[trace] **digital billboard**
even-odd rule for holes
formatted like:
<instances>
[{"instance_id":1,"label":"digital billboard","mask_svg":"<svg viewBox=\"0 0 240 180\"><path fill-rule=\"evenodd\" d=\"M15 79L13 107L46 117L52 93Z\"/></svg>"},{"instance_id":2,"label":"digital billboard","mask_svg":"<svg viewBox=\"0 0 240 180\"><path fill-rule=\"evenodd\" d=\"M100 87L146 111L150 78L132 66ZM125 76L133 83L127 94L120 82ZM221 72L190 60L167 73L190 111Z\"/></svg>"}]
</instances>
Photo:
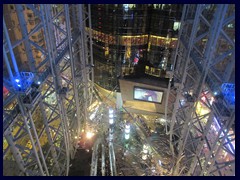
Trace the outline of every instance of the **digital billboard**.
<instances>
[{"instance_id":1,"label":"digital billboard","mask_svg":"<svg viewBox=\"0 0 240 180\"><path fill-rule=\"evenodd\" d=\"M143 88L139 87L134 87L134 99L137 100L145 101L149 102L160 103L162 102L163 92L163 91L148 89Z\"/></svg>"}]
</instances>

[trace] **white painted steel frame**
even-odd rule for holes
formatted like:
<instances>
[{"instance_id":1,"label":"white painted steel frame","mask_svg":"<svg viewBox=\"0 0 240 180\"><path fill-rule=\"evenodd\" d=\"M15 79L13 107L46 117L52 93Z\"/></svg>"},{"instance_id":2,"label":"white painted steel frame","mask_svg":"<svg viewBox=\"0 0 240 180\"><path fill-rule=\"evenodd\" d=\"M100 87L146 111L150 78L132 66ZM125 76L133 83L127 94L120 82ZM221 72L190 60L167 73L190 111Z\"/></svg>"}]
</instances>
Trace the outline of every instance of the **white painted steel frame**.
<instances>
[{"instance_id":1,"label":"white painted steel frame","mask_svg":"<svg viewBox=\"0 0 240 180\"><path fill-rule=\"evenodd\" d=\"M41 96L31 107L27 107L22 101L23 94L17 93L12 86L8 89L15 95L4 105L4 138L9 145L4 149L4 158L10 158L17 163L20 170L19 175L68 175L70 162L70 155L73 159L76 149L76 142L73 138L79 135L88 117L87 108L91 102L93 94L93 71L91 67L93 66L91 33L86 32L86 23L92 23L86 19L90 19L90 5L47 5L27 4L26 7L33 12L35 17L39 20L30 31L27 27L28 19L26 19L22 5L15 5L20 29L22 34L22 39L19 39L15 42L11 42L6 28L4 29L5 35L3 50L5 52L4 60L6 63L10 77L4 77L14 84L13 74L19 74L18 69L13 50L24 43L30 71L33 72L36 78L34 82L41 81L39 89L41 92ZM33 41L31 37L38 32L43 32L45 47ZM41 52L44 58L37 66L33 54L33 48ZM23 142L26 138L30 139L29 144L32 146L28 149ZM14 73L8 62L12 60L15 72ZM49 101L49 97L56 97L56 102ZM12 59L8 59L7 53L12 53ZM47 139L47 143L41 144L43 138ZM36 113L40 113L37 119L33 119ZM41 128L35 126L41 121ZM80 94L84 94L84 98L81 98ZM9 104L13 106L9 111ZM39 70L44 68L44 72ZM75 48L78 44L79 49ZM70 27L79 27L74 29ZM77 81L76 79L82 77ZM76 14L78 18L75 18Z\"/></svg>"},{"instance_id":2,"label":"white painted steel frame","mask_svg":"<svg viewBox=\"0 0 240 180\"><path fill-rule=\"evenodd\" d=\"M221 92L221 84L226 82L235 83L235 79L230 77L235 70L234 64L235 62L235 34L230 32L227 27L230 23L235 24L235 6L226 4L209 4L201 5L184 5L184 7L179 35L179 39L174 62L174 66L168 88L167 103L165 107L166 131L170 136L171 147L172 151L175 155L175 163L172 169L172 175L224 175L222 170L230 165L229 172L232 171L231 175L235 175L235 150L232 152L231 142L227 136L234 136L234 134L228 135L235 121L235 110L234 106L229 106L227 102L223 99L221 109L217 108L216 103L210 103L211 99L215 91ZM201 115L197 113L197 102L200 102L209 108L209 113ZM215 119L219 122L219 129L215 138L211 134L213 126L216 126ZM226 151L229 156L233 159L228 161L219 157L220 151ZM217 69L222 61L227 64L220 73ZM226 116L222 115L224 107L230 113ZM221 49L219 46L223 40L227 46ZM206 102L201 101L203 96L206 100ZM189 98L185 96L190 93Z\"/></svg>"}]
</instances>

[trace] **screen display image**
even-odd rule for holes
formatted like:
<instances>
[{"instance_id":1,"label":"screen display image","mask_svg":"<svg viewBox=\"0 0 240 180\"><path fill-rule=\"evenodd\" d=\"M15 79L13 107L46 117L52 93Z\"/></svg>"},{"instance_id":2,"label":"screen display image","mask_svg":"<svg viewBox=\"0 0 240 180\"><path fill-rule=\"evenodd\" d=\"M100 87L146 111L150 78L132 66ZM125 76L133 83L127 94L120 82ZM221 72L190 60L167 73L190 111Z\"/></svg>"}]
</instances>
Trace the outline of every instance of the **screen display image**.
<instances>
[{"instance_id":1,"label":"screen display image","mask_svg":"<svg viewBox=\"0 0 240 180\"><path fill-rule=\"evenodd\" d=\"M138 87L134 87L134 99L137 100L147 101L150 102L161 103L162 101L163 92L162 91L158 91L154 90L146 89Z\"/></svg>"}]
</instances>

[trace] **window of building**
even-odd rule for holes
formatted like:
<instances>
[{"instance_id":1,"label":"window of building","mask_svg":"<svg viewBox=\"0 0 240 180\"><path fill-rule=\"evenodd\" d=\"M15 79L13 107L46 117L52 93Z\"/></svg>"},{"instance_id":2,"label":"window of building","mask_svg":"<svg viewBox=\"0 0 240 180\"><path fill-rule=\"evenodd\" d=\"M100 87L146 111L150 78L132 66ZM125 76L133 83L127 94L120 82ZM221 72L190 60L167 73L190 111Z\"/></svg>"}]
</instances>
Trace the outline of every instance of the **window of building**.
<instances>
[{"instance_id":1,"label":"window of building","mask_svg":"<svg viewBox=\"0 0 240 180\"><path fill-rule=\"evenodd\" d=\"M231 23L226 26L229 28L234 28L234 25Z\"/></svg>"},{"instance_id":2,"label":"window of building","mask_svg":"<svg viewBox=\"0 0 240 180\"><path fill-rule=\"evenodd\" d=\"M30 20L29 19L29 23L30 25L34 25L35 24L34 21Z\"/></svg>"},{"instance_id":3,"label":"window of building","mask_svg":"<svg viewBox=\"0 0 240 180\"><path fill-rule=\"evenodd\" d=\"M33 14L32 16L32 13L28 13L27 16L30 18L32 18Z\"/></svg>"},{"instance_id":4,"label":"window of building","mask_svg":"<svg viewBox=\"0 0 240 180\"><path fill-rule=\"evenodd\" d=\"M161 4L153 4L154 9L156 9L160 8ZM164 4L163 3L163 5L164 5Z\"/></svg>"},{"instance_id":5,"label":"window of building","mask_svg":"<svg viewBox=\"0 0 240 180\"><path fill-rule=\"evenodd\" d=\"M21 31L20 26L17 26L17 29L20 33Z\"/></svg>"},{"instance_id":6,"label":"window of building","mask_svg":"<svg viewBox=\"0 0 240 180\"><path fill-rule=\"evenodd\" d=\"M42 34L41 32L38 36L38 38L43 38Z\"/></svg>"},{"instance_id":7,"label":"window of building","mask_svg":"<svg viewBox=\"0 0 240 180\"><path fill-rule=\"evenodd\" d=\"M40 22L40 19L39 18L35 16L35 22L36 24Z\"/></svg>"},{"instance_id":8,"label":"window of building","mask_svg":"<svg viewBox=\"0 0 240 180\"><path fill-rule=\"evenodd\" d=\"M162 11L164 9L165 5L166 4L162 4L161 8L162 6Z\"/></svg>"},{"instance_id":9,"label":"window of building","mask_svg":"<svg viewBox=\"0 0 240 180\"><path fill-rule=\"evenodd\" d=\"M10 9L13 10L14 10L14 5L10 5Z\"/></svg>"},{"instance_id":10,"label":"window of building","mask_svg":"<svg viewBox=\"0 0 240 180\"><path fill-rule=\"evenodd\" d=\"M39 40L38 43L41 44L45 41L44 40L43 38Z\"/></svg>"},{"instance_id":11,"label":"window of building","mask_svg":"<svg viewBox=\"0 0 240 180\"><path fill-rule=\"evenodd\" d=\"M180 29L180 27L181 23L179 22L174 22L173 29L175 31L179 29Z\"/></svg>"}]
</instances>

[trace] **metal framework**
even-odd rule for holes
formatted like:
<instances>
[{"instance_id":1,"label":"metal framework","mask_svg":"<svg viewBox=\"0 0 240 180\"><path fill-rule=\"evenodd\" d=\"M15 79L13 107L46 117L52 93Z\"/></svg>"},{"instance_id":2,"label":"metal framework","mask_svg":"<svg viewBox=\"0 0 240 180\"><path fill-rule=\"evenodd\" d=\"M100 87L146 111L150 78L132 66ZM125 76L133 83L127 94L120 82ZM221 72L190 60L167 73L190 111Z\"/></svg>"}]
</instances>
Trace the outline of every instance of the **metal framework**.
<instances>
[{"instance_id":1,"label":"metal framework","mask_svg":"<svg viewBox=\"0 0 240 180\"><path fill-rule=\"evenodd\" d=\"M73 158L76 151L76 144L81 131L88 120L88 114L87 109L92 100L93 92L93 73L92 44L91 35L85 27L87 26L91 28L90 5L70 5L50 4L46 5L30 4L26 4L27 9L32 11L33 15L34 27L29 28L30 19L26 17L26 14L21 4L16 4L15 9L19 24L17 25L21 33L21 38L13 42L10 41L9 33L3 17L4 32L3 49L4 61L8 71L8 76L4 78L4 84L10 91L10 95L4 101L4 117L3 122L4 138L4 162L17 163L19 170L19 175L68 175L70 162L70 158ZM22 72L18 67L14 52L19 46L24 46L27 60L29 67L29 73ZM43 45L39 42L33 40L33 36L40 32L43 36ZM33 54L35 50L41 53L42 61L37 64Z\"/></svg>"},{"instance_id":2,"label":"metal framework","mask_svg":"<svg viewBox=\"0 0 240 180\"><path fill-rule=\"evenodd\" d=\"M10 38L7 19L3 18L3 54L4 64L7 69L7 75L4 74L4 85L10 91L10 95L3 101L3 154L4 164L17 164L19 172L15 170L17 174L30 176L35 175L68 175L71 158L75 155L79 136L89 123L89 114L88 109L92 102L94 93L93 88L94 81L91 30L90 5L46 5L30 4L24 5L32 12L33 16L27 17L21 4L16 4L15 9L18 22L15 27L19 30L20 34L14 41ZM173 64L173 70L170 74L171 80L168 87L167 102L165 110L166 130L170 137L170 147L175 159L171 170L171 175L226 175L235 175L235 132L234 128L235 120L235 110L234 101L235 81L234 77L235 65L235 6L226 4L208 5L193 5L184 5L178 44ZM18 67L17 50L23 47L29 68L27 73ZM41 54L42 61L37 62L34 56L35 51ZM40 34L43 36L43 40L36 41L33 37ZM29 29L29 24L33 22L35 23Z\"/></svg>"},{"instance_id":3,"label":"metal framework","mask_svg":"<svg viewBox=\"0 0 240 180\"><path fill-rule=\"evenodd\" d=\"M235 132L234 128L235 120L235 105L224 95L223 86L224 83L230 83L229 94L234 95L235 87L234 67L235 61L235 5L219 4L203 4L201 5L184 5L178 44L174 61L174 67L169 84L167 97L169 102L166 105L165 118L167 119L166 130L170 136L171 148L176 160L172 170L172 175L235 175L235 148L233 147L235 143Z\"/></svg>"}]
</instances>

